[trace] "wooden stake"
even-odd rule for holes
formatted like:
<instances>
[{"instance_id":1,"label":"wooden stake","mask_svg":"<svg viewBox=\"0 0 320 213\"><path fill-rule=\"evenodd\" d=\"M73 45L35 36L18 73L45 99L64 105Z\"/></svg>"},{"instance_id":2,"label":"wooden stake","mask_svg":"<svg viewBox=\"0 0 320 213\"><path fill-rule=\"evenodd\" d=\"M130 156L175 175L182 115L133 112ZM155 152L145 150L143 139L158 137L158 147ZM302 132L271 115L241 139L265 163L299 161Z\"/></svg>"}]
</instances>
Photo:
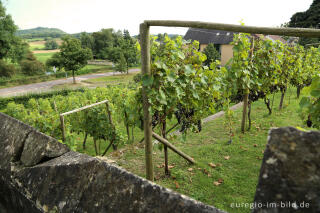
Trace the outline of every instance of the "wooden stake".
<instances>
[{"instance_id":1,"label":"wooden stake","mask_svg":"<svg viewBox=\"0 0 320 213\"><path fill-rule=\"evenodd\" d=\"M244 133L245 131L245 127L247 114L248 100L249 93L249 89L246 89L244 92L243 108L242 120L241 125L241 132Z\"/></svg>"},{"instance_id":2,"label":"wooden stake","mask_svg":"<svg viewBox=\"0 0 320 213\"><path fill-rule=\"evenodd\" d=\"M194 164L195 162L191 157L179 150L173 145L170 142L163 138L159 135L153 132L152 131L152 136L157 140L165 145L173 151L191 163Z\"/></svg>"},{"instance_id":3,"label":"wooden stake","mask_svg":"<svg viewBox=\"0 0 320 213\"><path fill-rule=\"evenodd\" d=\"M149 111L150 103L149 105L148 97L147 93L148 89L145 85L143 85L142 90L143 105L144 121L144 128L145 148L146 170L146 178L149 180L153 181L154 179L154 171L152 157L152 132L151 117ZM149 37L150 37L149 27L147 24L143 23L141 24L140 25L140 31L141 53L141 65L142 75L146 75L150 76L150 58L151 60L150 51L150 41Z\"/></svg>"},{"instance_id":4,"label":"wooden stake","mask_svg":"<svg viewBox=\"0 0 320 213\"><path fill-rule=\"evenodd\" d=\"M62 115L60 115L61 128L62 132L62 139L64 143L66 139L65 134L65 129L64 120L64 116Z\"/></svg>"}]
</instances>

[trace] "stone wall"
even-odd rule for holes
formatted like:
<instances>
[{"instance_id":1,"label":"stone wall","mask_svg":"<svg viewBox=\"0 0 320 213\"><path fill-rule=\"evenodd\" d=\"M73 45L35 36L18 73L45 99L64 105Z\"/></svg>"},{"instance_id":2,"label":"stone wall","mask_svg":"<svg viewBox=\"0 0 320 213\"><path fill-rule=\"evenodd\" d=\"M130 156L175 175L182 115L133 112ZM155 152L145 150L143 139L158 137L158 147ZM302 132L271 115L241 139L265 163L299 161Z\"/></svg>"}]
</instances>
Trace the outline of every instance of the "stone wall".
<instances>
[{"instance_id":1,"label":"stone wall","mask_svg":"<svg viewBox=\"0 0 320 213\"><path fill-rule=\"evenodd\" d=\"M222 211L157 185L117 167L92 157L71 151L66 146L26 125L0 112L0 213L43 212L93 212L97 213L104 212L213 212L218 213Z\"/></svg>"},{"instance_id":2,"label":"stone wall","mask_svg":"<svg viewBox=\"0 0 320 213\"><path fill-rule=\"evenodd\" d=\"M285 212L289 213L294 212L320 212L320 132L315 131L303 132L291 127L273 129L269 132L268 143L264 155L263 161L260 172L259 182L256 190L255 201L255 207L254 212L259 213L267 212L272 213Z\"/></svg>"}]
</instances>

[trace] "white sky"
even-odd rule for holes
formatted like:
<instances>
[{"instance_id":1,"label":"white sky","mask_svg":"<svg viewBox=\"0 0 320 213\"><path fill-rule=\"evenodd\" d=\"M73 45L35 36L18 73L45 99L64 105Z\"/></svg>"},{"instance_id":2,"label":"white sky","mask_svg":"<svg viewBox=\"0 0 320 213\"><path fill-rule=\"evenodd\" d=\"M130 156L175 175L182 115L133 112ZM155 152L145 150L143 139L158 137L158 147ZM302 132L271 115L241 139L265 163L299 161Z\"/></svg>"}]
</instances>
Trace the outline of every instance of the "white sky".
<instances>
[{"instance_id":1,"label":"white sky","mask_svg":"<svg viewBox=\"0 0 320 213\"><path fill-rule=\"evenodd\" d=\"M311 4L313 0L182 0L160 0L156 1L150 0L66 0L1 0L7 9L7 13L11 14L15 23L21 29L28 29L38 27L53 27L58 28L68 33L89 32L98 31L103 28L113 28L116 30L128 29L131 35L135 35L139 33L139 24L145 20L157 19L166 20L185 20L215 22L233 24L238 24L242 20L247 26L265 26L274 27L278 26L282 23L288 22L294 13L307 10ZM186 32L186 28L174 28L152 27L150 33L155 33L164 32L182 34Z\"/></svg>"}]
</instances>

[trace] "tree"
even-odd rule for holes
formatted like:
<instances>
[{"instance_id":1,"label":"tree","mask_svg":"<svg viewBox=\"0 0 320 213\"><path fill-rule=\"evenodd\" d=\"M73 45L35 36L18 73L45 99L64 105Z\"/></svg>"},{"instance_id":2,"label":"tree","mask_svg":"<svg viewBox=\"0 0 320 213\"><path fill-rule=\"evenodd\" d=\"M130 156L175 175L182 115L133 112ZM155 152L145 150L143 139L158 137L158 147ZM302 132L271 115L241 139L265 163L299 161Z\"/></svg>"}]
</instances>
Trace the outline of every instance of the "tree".
<instances>
[{"instance_id":1,"label":"tree","mask_svg":"<svg viewBox=\"0 0 320 213\"><path fill-rule=\"evenodd\" d=\"M93 39L94 39L94 43L92 51L95 58L102 59L107 59L109 55L110 49L111 48L113 47L114 38L113 37L113 29L102 29L102 30L98 32L94 32L92 35Z\"/></svg>"},{"instance_id":2,"label":"tree","mask_svg":"<svg viewBox=\"0 0 320 213\"><path fill-rule=\"evenodd\" d=\"M123 53L121 53L120 56L120 58L118 62L117 63L116 68L115 66L116 71L123 72L125 72L127 69L127 64Z\"/></svg>"},{"instance_id":3,"label":"tree","mask_svg":"<svg viewBox=\"0 0 320 213\"><path fill-rule=\"evenodd\" d=\"M0 61L0 77L10 77L15 74L15 66L12 64L7 64L5 61L1 60Z\"/></svg>"},{"instance_id":4,"label":"tree","mask_svg":"<svg viewBox=\"0 0 320 213\"><path fill-rule=\"evenodd\" d=\"M33 75L39 75L44 74L45 70L44 64L37 60L36 58L31 51L27 51L23 58L19 63L20 63L22 73L23 73L30 76Z\"/></svg>"},{"instance_id":5,"label":"tree","mask_svg":"<svg viewBox=\"0 0 320 213\"><path fill-rule=\"evenodd\" d=\"M91 34L84 32L83 31L80 35L80 39L82 48L88 48L92 50L93 52L94 44L94 38Z\"/></svg>"},{"instance_id":6,"label":"tree","mask_svg":"<svg viewBox=\"0 0 320 213\"><path fill-rule=\"evenodd\" d=\"M128 74L129 67L138 63L138 51L136 47L136 43L135 41L130 35L128 30L124 30L123 35L123 36L118 35L115 37L117 41L116 43L115 41L115 46L110 50L109 59L110 60L114 63L115 63L119 64L121 60L125 61L121 63L126 65L125 70ZM123 57L123 59L120 58Z\"/></svg>"},{"instance_id":7,"label":"tree","mask_svg":"<svg viewBox=\"0 0 320 213\"><path fill-rule=\"evenodd\" d=\"M92 52L90 49L81 47L81 43L78 39L68 36L61 39L63 40L63 41L60 47L60 54L62 66L63 67L67 70L68 70L72 71L73 79L73 83L76 83L75 76L75 72L80 69L87 65L87 60L93 59L92 58Z\"/></svg>"},{"instance_id":8,"label":"tree","mask_svg":"<svg viewBox=\"0 0 320 213\"><path fill-rule=\"evenodd\" d=\"M14 23L10 15L7 15L6 12L5 8L3 6L1 0L0 3L0 59L2 59L8 57L14 43L16 36L15 38L15 33L17 29L17 27Z\"/></svg>"},{"instance_id":9,"label":"tree","mask_svg":"<svg viewBox=\"0 0 320 213\"><path fill-rule=\"evenodd\" d=\"M63 63L60 53L55 53L53 56L46 61L46 66L50 67L54 67L58 68L58 71L60 71L63 66Z\"/></svg>"},{"instance_id":10,"label":"tree","mask_svg":"<svg viewBox=\"0 0 320 213\"><path fill-rule=\"evenodd\" d=\"M310 7L307 11L295 13L291 18L289 23L289 27L300 28L314 28L319 29L320 27L320 0L314 0ZM300 38L298 42L302 45L310 44L311 43L315 43L319 42L319 38Z\"/></svg>"},{"instance_id":11,"label":"tree","mask_svg":"<svg viewBox=\"0 0 320 213\"><path fill-rule=\"evenodd\" d=\"M203 63L207 66L210 66L210 63L216 60L220 60L220 54L216 48L215 47L213 43L211 43L204 49L204 53L207 57L206 61Z\"/></svg>"},{"instance_id":12,"label":"tree","mask_svg":"<svg viewBox=\"0 0 320 213\"><path fill-rule=\"evenodd\" d=\"M55 40L51 39L49 41L48 39L45 43L45 49L47 50L51 50L58 49L59 46Z\"/></svg>"}]
</instances>

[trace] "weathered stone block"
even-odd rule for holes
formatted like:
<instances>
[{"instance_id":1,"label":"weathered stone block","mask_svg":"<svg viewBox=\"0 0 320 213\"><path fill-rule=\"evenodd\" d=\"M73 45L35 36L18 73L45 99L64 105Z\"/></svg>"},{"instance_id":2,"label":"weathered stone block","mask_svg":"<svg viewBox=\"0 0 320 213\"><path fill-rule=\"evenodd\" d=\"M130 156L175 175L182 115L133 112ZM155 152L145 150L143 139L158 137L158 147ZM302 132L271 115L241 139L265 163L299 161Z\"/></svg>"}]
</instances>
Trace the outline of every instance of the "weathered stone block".
<instances>
[{"instance_id":1,"label":"weathered stone block","mask_svg":"<svg viewBox=\"0 0 320 213\"><path fill-rule=\"evenodd\" d=\"M57 140L41 133L40 132L32 131L28 136L25 141L20 161L26 166L33 166L37 164L42 161L45 161L52 158L58 157L65 153L69 151L69 148L65 145L57 142Z\"/></svg>"},{"instance_id":2,"label":"weathered stone block","mask_svg":"<svg viewBox=\"0 0 320 213\"><path fill-rule=\"evenodd\" d=\"M256 190L255 201L256 208L252 211L258 213L266 212L270 213L287 212L320 212L320 132L313 131L309 132L303 132L291 127L271 129L269 133L268 143L264 155L262 166L260 172L259 182Z\"/></svg>"}]
</instances>

